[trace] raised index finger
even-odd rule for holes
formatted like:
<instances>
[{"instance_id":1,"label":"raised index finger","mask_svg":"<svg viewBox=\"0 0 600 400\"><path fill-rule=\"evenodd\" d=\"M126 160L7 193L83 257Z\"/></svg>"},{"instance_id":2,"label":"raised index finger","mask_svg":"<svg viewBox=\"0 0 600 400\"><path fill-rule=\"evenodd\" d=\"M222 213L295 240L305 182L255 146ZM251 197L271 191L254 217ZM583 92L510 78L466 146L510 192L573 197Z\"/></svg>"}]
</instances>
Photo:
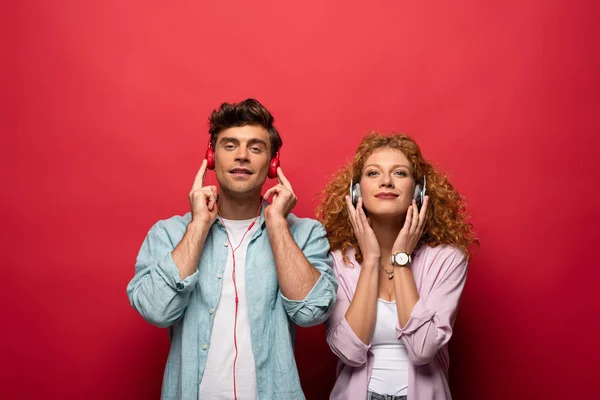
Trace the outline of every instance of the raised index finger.
<instances>
[{"instance_id":1,"label":"raised index finger","mask_svg":"<svg viewBox=\"0 0 600 400\"><path fill-rule=\"evenodd\" d=\"M193 183L192 190L200 189L200 188L204 186L204 182L206 174L207 165L207 161L208 160L204 159L196 176Z\"/></svg>"},{"instance_id":2,"label":"raised index finger","mask_svg":"<svg viewBox=\"0 0 600 400\"><path fill-rule=\"evenodd\" d=\"M288 189L293 192L292 186L283 173L283 172L280 166L277 169L277 176L280 184L281 184Z\"/></svg>"}]
</instances>

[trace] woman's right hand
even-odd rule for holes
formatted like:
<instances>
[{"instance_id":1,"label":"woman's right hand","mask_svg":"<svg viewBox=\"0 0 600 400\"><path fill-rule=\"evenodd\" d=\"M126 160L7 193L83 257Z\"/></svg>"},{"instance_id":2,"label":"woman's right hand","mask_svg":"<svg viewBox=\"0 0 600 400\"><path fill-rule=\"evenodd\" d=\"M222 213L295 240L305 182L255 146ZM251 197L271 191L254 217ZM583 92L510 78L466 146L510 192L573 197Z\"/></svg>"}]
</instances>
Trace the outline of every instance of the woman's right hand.
<instances>
[{"instance_id":1,"label":"woman's right hand","mask_svg":"<svg viewBox=\"0 0 600 400\"><path fill-rule=\"evenodd\" d=\"M363 263L368 262L372 262L378 265L381 257L380 247L375 234L371 226L370 220L366 216L363 209L362 198L359 198L358 203L356 208L354 208L349 196L345 196L350 222L352 227L363 257Z\"/></svg>"}]
</instances>

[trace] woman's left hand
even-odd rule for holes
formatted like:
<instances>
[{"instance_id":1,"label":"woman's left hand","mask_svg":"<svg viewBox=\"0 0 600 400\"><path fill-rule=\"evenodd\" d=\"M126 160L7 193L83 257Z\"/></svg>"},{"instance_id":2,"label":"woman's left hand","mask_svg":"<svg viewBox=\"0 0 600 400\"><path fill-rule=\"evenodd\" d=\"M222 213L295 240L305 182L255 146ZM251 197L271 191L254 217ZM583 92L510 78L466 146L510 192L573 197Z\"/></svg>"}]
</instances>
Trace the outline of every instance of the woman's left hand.
<instances>
[{"instance_id":1,"label":"woman's left hand","mask_svg":"<svg viewBox=\"0 0 600 400\"><path fill-rule=\"evenodd\" d=\"M392 254L399 252L404 252L410 255L415 249L423 233L427 216L428 196L425 196L423 204L419 213L415 200L413 200L412 204L408 209L404 225L399 234L392 248Z\"/></svg>"}]
</instances>

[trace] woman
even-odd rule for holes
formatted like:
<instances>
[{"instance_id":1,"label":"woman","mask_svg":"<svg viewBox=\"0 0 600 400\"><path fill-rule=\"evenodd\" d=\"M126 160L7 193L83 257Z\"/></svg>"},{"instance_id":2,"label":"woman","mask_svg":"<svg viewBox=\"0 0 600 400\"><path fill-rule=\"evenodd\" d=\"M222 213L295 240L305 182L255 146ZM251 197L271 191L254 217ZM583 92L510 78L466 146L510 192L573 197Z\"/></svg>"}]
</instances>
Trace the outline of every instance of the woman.
<instances>
[{"instance_id":1,"label":"woman","mask_svg":"<svg viewBox=\"0 0 600 400\"><path fill-rule=\"evenodd\" d=\"M471 244L476 242L471 225L467 220L462 199L447 179L424 159L417 144L407 135L386 136L372 132L359 145L352 164L341 169L326 186L323 200L318 209L318 215L326 228L334 258L334 268L339 284L334 310L326 324L328 345L339 358L336 383L329 399L407 399L412 400L451 399L447 379L449 359L447 347L460 298L465 283Z\"/></svg>"}]
</instances>

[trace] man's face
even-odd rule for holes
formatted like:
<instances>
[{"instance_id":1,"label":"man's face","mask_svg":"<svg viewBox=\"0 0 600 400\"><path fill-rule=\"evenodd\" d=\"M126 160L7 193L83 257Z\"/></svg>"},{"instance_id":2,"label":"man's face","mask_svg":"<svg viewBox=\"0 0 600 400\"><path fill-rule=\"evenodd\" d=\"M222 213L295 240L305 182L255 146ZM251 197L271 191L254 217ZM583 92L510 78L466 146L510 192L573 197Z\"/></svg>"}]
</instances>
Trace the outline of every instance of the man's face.
<instances>
[{"instance_id":1,"label":"man's face","mask_svg":"<svg viewBox=\"0 0 600 400\"><path fill-rule=\"evenodd\" d=\"M267 130L257 125L247 125L239 127L233 127L222 131L218 134L215 146L215 171L218 182L222 189L230 193L242 195L260 191L266 179L270 162L270 143Z\"/></svg>"}]
</instances>

